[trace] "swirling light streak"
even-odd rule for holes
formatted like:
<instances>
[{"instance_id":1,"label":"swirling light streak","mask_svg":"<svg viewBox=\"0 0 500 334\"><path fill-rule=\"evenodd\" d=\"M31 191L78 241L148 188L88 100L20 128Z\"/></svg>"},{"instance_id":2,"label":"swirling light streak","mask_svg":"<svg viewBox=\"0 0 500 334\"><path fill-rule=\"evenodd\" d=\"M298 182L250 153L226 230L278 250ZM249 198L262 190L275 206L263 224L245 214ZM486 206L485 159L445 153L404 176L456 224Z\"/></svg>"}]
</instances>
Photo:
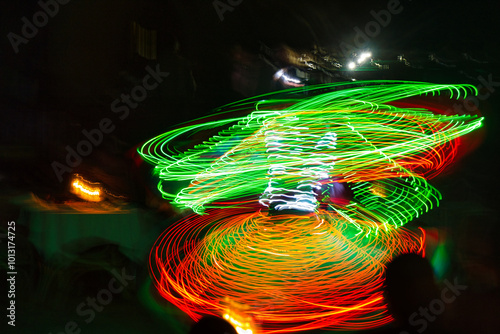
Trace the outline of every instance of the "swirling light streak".
<instances>
[{"instance_id":1,"label":"swirling light streak","mask_svg":"<svg viewBox=\"0 0 500 334\"><path fill-rule=\"evenodd\" d=\"M384 211L382 206L377 207L385 222L404 224L437 204L440 194L426 182L425 177L441 172L452 159L456 151L455 139L481 126L481 119L468 116L455 116L437 115L422 108L397 108L388 103L420 94L437 94L444 91L463 97L468 86L437 85L420 83L379 83L379 85L356 86L352 88L329 92L301 100L281 110L257 110L244 117L186 126L157 137L146 143L140 151L145 159L154 163L161 181L159 187L165 198L171 200L180 207L190 208L201 215L206 208L245 207L249 202L237 202L243 198L260 196L261 203L268 205L280 197L293 197L280 201L284 208L303 205L308 212L317 206L312 194L315 188L331 183L366 184L388 179L403 186L404 191L385 198L385 204L394 199L399 207L394 217L394 208ZM211 139L183 152L169 145L181 135L192 135L198 131L229 126ZM184 181L190 184L175 194L163 186L169 181ZM336 135L335 145L330 148L316 146L328 132ZM298 188L298 182L307 183L306 190ZM363 193L373 199L373 193L358 192L359 197ZM273 103L257 103L257 108ZM410 208L407 202L415 203ZM370 202L368 198L360 202Z\"/></svg>"},{"instance_id":2,"label":"swirling light streak","mask_svg":"<svg viewBox=\"0 0 500 334\"><path fill-rule=\"evenodd\" d=\"M424 107L396 107L405 98L447 92L451 97L462 98L469 92L478 93L472 86L386 81L323 85L309 88L307 97L299 98L299 90L290 90L231 105L229 111L241 113L246 110L248 115L220 120L205 118L206 122L186 125L149 140L139 151L144 159L156 165L155 171L160 178L159 188L165 198L202 216L193 215L168 229L157 241L151 252L151 271L161 294L196 320L203 314L228 314L222 299L228 299L249 307L249 313L261 322L265 333L291 332L319 328L346 329L363 329L381 325L391 320L384 307L381 288L385 264L396 255L407 252L424 253L424 237L400 227L437 205L442 195L426 181L441 172L452 160L457 150L457 138L481 126L481 119L470 116L450 116L432 112ZM210 139L192 147L174 146L184 139L208 134ZM179 193L168 189L173 182L184 182ZM293 215L280 210L293 210Z\"/></svg>"},{"instance_id":3,"label":"swirling light streak","mask_svg":"<svg viewBox=\"0 0 500 334\"><path fill-rule=\"evenodd\" d=\"M362 329L384 324L392 320L384 307L381 289L384 266L394 255L406 252L423 252L424 235L418 235L402 228L379 232L377 236L368 236L364 226L356 227L335 213L321 210L316 214L303 216L289 215L267 216L258 211L232 210L210 210L206 216L191 215L163 233L157 241L151 252L151 270L158 289L163 296L195 319L204 314L222 315L227 307L221 302L226 296L250 307L248 312L262 324L261 329L267 333L275 333L331 327L337 329Z\"/></svg>"}]
</instances>

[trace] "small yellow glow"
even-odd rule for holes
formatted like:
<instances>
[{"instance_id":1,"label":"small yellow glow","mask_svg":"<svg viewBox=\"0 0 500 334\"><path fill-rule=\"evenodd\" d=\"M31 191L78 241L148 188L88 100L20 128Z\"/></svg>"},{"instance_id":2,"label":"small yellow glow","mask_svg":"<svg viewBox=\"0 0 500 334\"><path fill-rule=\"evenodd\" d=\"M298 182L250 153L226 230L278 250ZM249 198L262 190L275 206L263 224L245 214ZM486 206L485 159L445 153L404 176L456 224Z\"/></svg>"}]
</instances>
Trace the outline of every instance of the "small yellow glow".
<instances>
[{"instance_id":1,"label":"small yellow glow","mask_svg":"<svg viewBox=\"0 0 500 334\"><path fill-rule=\"evenodd\" d=\"M83 199L87 201L98 202L103 200L102 195L101 197L102 192L102 188L97 184L92 184L91 182L84 180L81 176L76 176L72 182L70 191L74 194Z\"/></svg>"},{"instance_id":2,"label":"small yellow glow","mask_svg":"<svg viewBox=\"0 0 500 334\"><path fill-rule=\"evenodd\" d=\"M85 187L85 186L77 181L74 181L73 184L74 187L79 189L81 191L87 194L87 195L96 196L100 196L100 191L98 190L90 190L86 188Z\"/></svg>"},{"instance_id":3,"label":"small yellow glow","mask_svg":"<svg viewBox=\"0 0 500 334\"><path fill-rule=\"evenodd\" d=\"M226 296L225 301L227 308L222 317L227 320L236 330L238 334L256 334L257 332L255 327L253 321L252 317L248 313L249 309L248 305L241 304L234 301L227 297Z\"/></svg>"}]
</instances>

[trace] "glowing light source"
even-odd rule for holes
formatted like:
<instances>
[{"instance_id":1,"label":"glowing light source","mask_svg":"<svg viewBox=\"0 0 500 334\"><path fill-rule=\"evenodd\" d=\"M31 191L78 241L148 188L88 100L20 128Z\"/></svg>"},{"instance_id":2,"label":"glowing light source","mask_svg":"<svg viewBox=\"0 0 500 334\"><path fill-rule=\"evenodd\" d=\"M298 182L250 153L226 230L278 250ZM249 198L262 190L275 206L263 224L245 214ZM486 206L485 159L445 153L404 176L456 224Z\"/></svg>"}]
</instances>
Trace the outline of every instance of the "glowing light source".
<instances>
[{"instance_id":1,"label":"glowing light source","mask_svg":"<svg viewBox=\"0 0 500 334\"><path fill-rule=\"evenodd\" d=\"M299 90L282 91L279 98L269 95L233 104L231 111L249 110L248 115L188 125L172 130L145 143L139 151L144 159L156 165L155 170L160 179L159 188L164 197L182 208L190 208L202 216L192 215L167 230L157 241L151 252L151 270L160 294L197 320L202 314L219 314L230 320L244 333L250 329L224 305L225 297L249 307L246 311L260 321L264 333L292 332L320 328L343 329L360 329L374 327L391 321L384 306L381 290L384 265L395 256L407 252L425 253L425 232L415 233L400 227L438 205L442 195L426 181L441 172L455 157L459 137L481 126L481 118L469 116L449 116L429 111L424 106L398 107L398 101L410 97L448 93L457 99L477 90L471 86L392 81L366 81L323 85L308 88L306 99L297 97ZM212 134L210 138L186 149L176 148L176 141L195 136L202 137L204 132ZM168 189L173 181L184 181L187 185L177 192Z\"/></svg>"},{"instance_id":2,"label":"glowing light source","mask_svg":"<svg viewBox=\"0 0 500 334\"><path fill-rule=\"evenodd\" d=\"M362 63L367 59L371 58L372 56L371 52L365 52L361 53L357 60L357 63L360 64Z\"/></svg>"},{"instance_id":3,"label":"glowing light source","mask_svg":"<svg viewBox=\"0 0 500 334\"><path fill-rule=\"evenodd\" d=\"M356 63L354 62L349 62L348 64L348 68L351 69L351 70L356 68Z\"/></svg>"},{"instance_id":4,"label":"glowing light source","mask_svg":"<svg viewBox=\"0 0 500 334\"><path fill-rule=\"evenodd\" d=\"M102 193L102 189L99 183L93 183L84 179L80 175L76 175L71 182L70 192L74 194L83 199L87 201L98 202L103 200Z\"/></svg>"},{"instance_id":5,"label":"glowing light source","mask_svg":"<svg viewBox=\"0 0 500 334\"><path fill-rule=\"evenodd\" d=\"M286 73L284 69L280 69L274 74L273 78L276 80L281 80L285 85L293 87L300 87L304 86L304 85L300 79L290 76Z\"/></svg>"},{"instance_id":6,"label":"glowing light source","mask_svg":"<svg viewBox=\"0 0 500 334\"><path fill-rule=\"evenodd\" d=\"M253 334L255 328L254 321L252 317L246 314L250 308L248 306L236 302L227 297L224 300L226 304L226 309L224 312L223 318L230 322L234 326L236 330L239 334Z\"/></svg>"}]
</instances>

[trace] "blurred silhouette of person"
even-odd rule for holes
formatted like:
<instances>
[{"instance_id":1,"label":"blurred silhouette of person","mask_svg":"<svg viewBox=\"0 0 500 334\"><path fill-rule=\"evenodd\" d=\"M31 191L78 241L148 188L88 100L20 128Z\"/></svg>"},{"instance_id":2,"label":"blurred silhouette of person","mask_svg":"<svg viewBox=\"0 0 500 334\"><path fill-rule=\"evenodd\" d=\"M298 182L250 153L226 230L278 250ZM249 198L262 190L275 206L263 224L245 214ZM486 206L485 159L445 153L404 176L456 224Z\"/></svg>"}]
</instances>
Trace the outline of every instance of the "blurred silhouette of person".
<instances>
[{"instance_id":1,"label":"blurred silhouette of person","mask_svg":"<svg viewBox=\"0 0 500 334\"><path fill-rule=\"evenodd\" d=\"M258 94L261 74L262 70L262 64L257 56L247 51L240 45L237 45L232 48L231 53L232 66L231 75L231 85L232 89L243 97L250 97Z\"/></svg>"},{"instance_id":2,"label":"blurred silhouette of person","mask_svg":"<svg viewBox=\"0 0 500 334\"><path fill-rule=\"evenodd\" d=\"M429 310L429 306L433 300L440 300L440 292L435 280L433 269L428 260L417 254L411 253L398 256L387 265L384 292L384 296L388 305L388 309L395 321L395 333L446 333L443 328L443 316L434 314Z\"/></svg>"},{"instance_id":3,"label":"blurred silhouette of person","mask_svg":"<svg viewBox=\"0 0 500 334\"><path fill-rule=\"evenodd\" d=\"M497 263L500 256L500 248L496 239L500 233L497 213L492 211L481 203L473 201L469 204L471 212L464 215L456 226L456 241L455 252L462 282L469 286L452 305L454 313L449 322L456 332L465 333L500 333L500 325L497 318L500 313L500 268Z\"/></svg>"},{"instance_id":4,"label":"blurred silhouette of person","mask_svg":"<svg viewBox=\"0 0 500 334\"><path fill-rule=\"evenodd\" d=\"M188 334L237 334L236 329L227 321L221 318L214 316L205 316L193 325Z\"/></svg>"}]
</instances>

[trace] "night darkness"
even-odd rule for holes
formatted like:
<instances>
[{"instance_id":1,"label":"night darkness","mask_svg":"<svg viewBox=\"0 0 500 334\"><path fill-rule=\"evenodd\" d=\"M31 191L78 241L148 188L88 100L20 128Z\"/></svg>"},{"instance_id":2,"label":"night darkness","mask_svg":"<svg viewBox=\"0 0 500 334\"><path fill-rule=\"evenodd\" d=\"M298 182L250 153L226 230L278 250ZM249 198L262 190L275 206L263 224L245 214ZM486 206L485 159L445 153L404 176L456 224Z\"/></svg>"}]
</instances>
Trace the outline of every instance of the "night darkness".
<instances>
[{"instance_id":1,"label":"night darkness","mask_svg":"<svg viewBox=\"0 0 500 334\"><path fill-rule=\"evenodd\" d=\"M477 109L461 101L444 102L452 111L483 116L485 125L462 141L456 161L430 183L444 195L439 206L408 224L413 230L422 227L428 231L428 256L433 256L437 283L457 279L469 288L447 308L446 333L498 333L500 308L500 251L497 240L500 235L498 216L499 167L500 53L500 4L493 0L476 1L364 0L360 1L314 0L307 1L289 0L44 0L0 1L0 200L1 270L9 277L7 242L9 222L16 222L16 327L8 325L8 301L2 302L1 333L188 333L193 320L159 295L151 282L148 265L150 249L163 230L192 211L175 209L157 190L158 180L152 173L153 167L143 161L136 150L146 141L185 122L210 115L229 103L291 87L275 77L278 69L308 85L363 80L406 80L445 84L471 84L480 90ZM97 203L70 189L76 174L90 184L106 188L105 200ZM108 287L112 279L124 285L102 309L92 307L88 299ZM348 64L369 49L370 61L349 71ZM400 333L392 325L353 332L378 333ZM194 135L181 144L182 149L191 148L202 137ZM8 295L9 282L2 278L0 295ZM79 149L90 151L85 156L67 157ZM53 12L36 16L47 3ZM377 21L374 15L383 11L392 14ZM91 141L91 148L81 147L82 140ZM324 332L318 328L307 333ZM32 22L42 20L38 27Z\"/></svg>"}]
</instances>

